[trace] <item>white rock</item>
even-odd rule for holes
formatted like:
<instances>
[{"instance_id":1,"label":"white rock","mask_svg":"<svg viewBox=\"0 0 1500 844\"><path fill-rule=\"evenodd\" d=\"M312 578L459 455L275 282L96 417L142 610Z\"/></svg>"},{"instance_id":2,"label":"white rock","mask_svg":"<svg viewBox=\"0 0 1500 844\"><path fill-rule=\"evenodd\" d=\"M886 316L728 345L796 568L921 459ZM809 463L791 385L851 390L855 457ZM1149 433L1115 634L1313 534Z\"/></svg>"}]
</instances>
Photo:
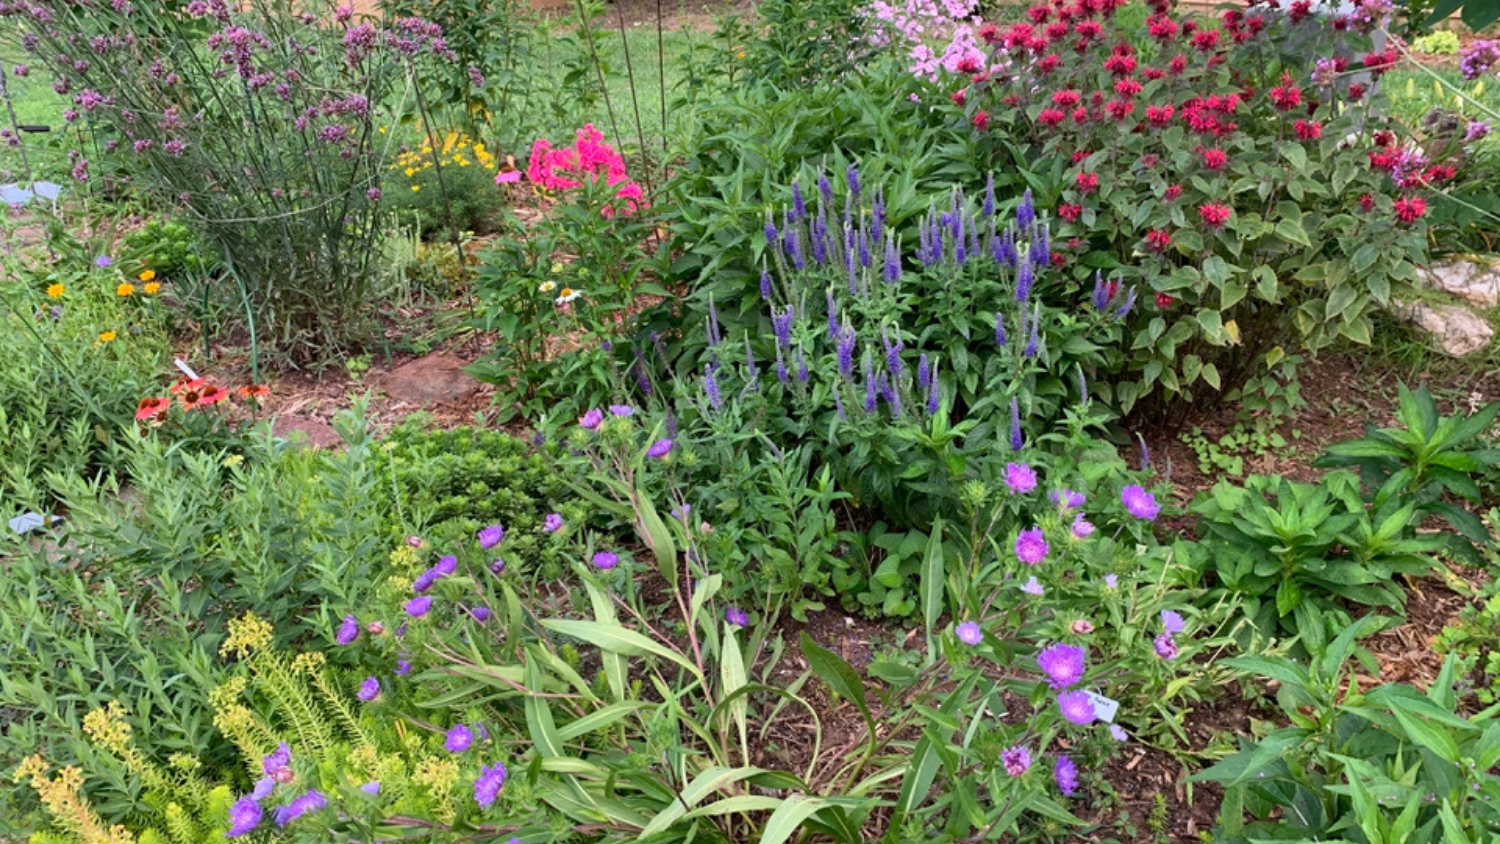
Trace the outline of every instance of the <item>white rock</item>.
<instances>
[{"instance_id":1,"label":"white rock","mask_svg":"<svg viewBox=\"0 0 1500 844\"><path fill-rule=\"evenodd\" d=\"M1488 346L1495 333L1487 321L1461 305L1436 304L1419 302L1392 302L1392 313L1415 324L1419 328L1432 335L1441 351L1453 357L1463 357Z\"/></svg>"},{"instance_id":2,"label":"white rock","mask_svg":"<svg viewBox=\"0 0 1500 844\"><path fill-rule=\"evenodd\" d=\"M1500 304L1500 267L1494 263L1478 259L1454 258L1437 263L1420 272L1424 281L1432 287L1478 305L1492 308Z\"/></svg>"}]
</instances>

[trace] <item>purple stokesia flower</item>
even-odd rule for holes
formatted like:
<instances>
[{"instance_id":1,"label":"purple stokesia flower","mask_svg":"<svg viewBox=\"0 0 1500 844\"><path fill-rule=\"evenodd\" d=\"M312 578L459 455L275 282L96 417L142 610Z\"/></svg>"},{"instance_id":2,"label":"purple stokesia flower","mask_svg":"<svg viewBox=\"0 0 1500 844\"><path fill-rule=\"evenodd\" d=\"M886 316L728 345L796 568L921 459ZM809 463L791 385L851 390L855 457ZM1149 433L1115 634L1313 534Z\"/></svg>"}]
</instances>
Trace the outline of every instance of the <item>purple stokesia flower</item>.
<instances>
[{"instance_id":1,"label":"purple stokesia flower","mask_svg":"<svg viewBox=\"0 0 1500 844\"><path fill-rule=\"evenodd\" d=\"M1050 646L1039 653L1036 659L1038 665L1048 677L1053 689L1066 689L1076 684L1082 679L1085 668L1086 651L1083 647L1062 643L1058 643Z\"/></svg>"},{"instance_id":2,"label":"purple stokesia flower","mask_svg":"<svg viewBox=\"0 0 1500 844\"><path fill-rule=\"evenodd\" d=\"M371 676L365 679L361 684L357 694L358 699L365 702L371 702L377 699L380 695L381 690L380 683L377 677Z\"/></svg>"},{"instance_id":3,"label":"purple stokesia flower","mask_svg":"<svg viewBox=\"0 0 1500 844\"><path fill-rule=\"evenodd\" d=\"M379 781L371 781L359 786L359 790L366 794L374 796L379 794L381 790L381 785Z\"/></svg>"},{"instance_id":4,"label":"purple stokesia flower","mask_svg":"<svg viewBox=\"0 0 1500 844\"><path fill-rule=\"evenodd\" d=\"M592 408L577 420L580 426L587 430L596 430L603 422L603 412L597 408Z\"/></svg>"},{"instance_id":5,"label":"purple stokesia flower","mask_svg":"<svg viewBox=\"0 0 1500 844\"><path fill-rule=\"evenodd\" d=\"M470 748L473 742L473 733L466 725L459 723L446 732L444 748L451 753L461 753Z\"/></svg>"},{"instance_id":6,"label":"purple stokesia flower","mask_svg":"<svg viewBox=\"0 0 1500 844\"><path fill-rule=\"evenodd\" d=\"M481 623L487 622L493 615L492 611L487 606L476 606L469 610L470 616L475 620Z\"/></svg>"},{"instance_id":7,"label":"purple stokesia flower","mask_svg":"<svg viewBox=\"0 0 1500 844\"><path fill-rule=\"evenodd\" d=\"M743 610L735 606L731 606L726 609L725 616L726 622L737 627L747 627L750 621L748 614Z\"/></svg>"},{"instance_id":8,"label":"purple stokesia flower","mask_svg":"<svg viewBox=\"0 0 1500 844\"><path fill-rule=\"evenodd\" d=\"M1095 533L1095 526L1085 518L1084 513L1076 513L1070 529L1071 535L1076 539L1084 539Z\"/></svg>"},{"instance_id":9,"label":"purple stokesia flower","mask_svg":"<svg viewBox=\"0 0 1500 844\"><path fill-rule=\"evenodd\" d=\"M615 568L619 561L619 557L614 553L606 551L602 551L594 554L592 560L593 565L600 570L609 570Z\"/></svg>"},{"instance_id":10,"label":"purple stokesia flower","mask_svg":"<svg viewBox=\"0 0 1500 844\"><path fill-rule=\"evenodd\" d=\"M1090 725L1098 718L1092 702L1087 692L1082 690L1063 691L1058 695L1057 700L1061 712L1064 718L1070 722L1082 726Z\"/></svg>"},{"instance_id":11,"label":"purple stokesia flower","mask_svg":"<svg viewBox=\"0 0 1500 844\"><path fill-rule=\"evenodd\" d=\"M414 618L425 616L430 610L433 602L433 598L429 596L420 596L405 603L404 609L409 616Z\"/></svg>"},{"instance_id":12,"label":"purple stokesia flower","mask_svg":"<svg viewBox=\"0 0 1500 844\"><path fill-rule=\"evenodd\" d=\"M230 827L225 833L226 838L238 837L249 833L259 825L263 816L263 811L258 801L252 796L247 795L236 802L230 808L229 813Z\"/></svg>"},{"instance_id":13,"label":"purple stokesia flower","mask_svg":"<svg viewBox=\"0 0 1500 844\"><path fill-rule=\"evenodd\" d=\"M1156 652L1162 659L1170 661L1176 658L1179 654L1179 649L1171 633L1163 633L1154 639L1153 644Z\"/></svg>"},{"instance_id":14,"label":"purple stokesia flower","mask_svg":"<svg viewBox=\"0 0 1500 844\"><path fill-rule=\"evenodd\" d=\"M1036 596L1043 596L1046 590L1036 577L1032 576L1025 584L1019 587L1022 592Z\"/></svg>"},{"instance_id":15,"label":"purple stokesia flower","mask_svg":"<svg viewBox=\"0 0 1500 844\"><path fill-rule=\"evenodd\" d=\"M1065 755L1059 754L1054 767L1054 779L1060 791L1066 796L1072 796L1076 793L1078 786L1078 773L1076 765L1070 758Z\"/></svg>"},{"instance_id":16,"label":"purple stokesia flower","mask_svg":"<svg viewBox=\"0 0 1500 844\"><path fill-rule=\"evenodd\" d=\"M481 772L474 784L474 795L476 802L482 810L489 808L496 800L507 776L507 770L505 764L497 763L494 767L481 766Z\"/></svg>"},{"instance_id":17,"label":"purple stokesia flower","mask_svg":"<svg viewBox=\"0 0 1500 844\"><path fill-rule=\"evenodd\" d=\"M102 269L111 267L114 260L109 256L99 256L95 261L96 266Z\"/></svg>"},{"instance_id":18,"label":"purple stokesia flower","mask_svg":"<svg viewBox=\"0 0 1500 844\"><path fill-rule=\"evenodd\" d=\"M326 797L316 790L309 790L289 803L277 809L275 815L275 821L278 826L284 828L292 821L307 813L327 807L328 803Z\"/></svg>"},{"instance_id":19,"label":"purple stokesia flower","mask_svg":"<svg viewBox=\"0 0 1500 844\"><path fill-rule=\"evenodd\" d=\"M956 625L955 632L959 640L968 645L974 646L980 644L983 640L984 634L982 629L978 623L973 621L966 621Z\"/></svg>"},{"instance_id":20,"label":"purple stokesia flower","mask_svg":"<svg viewBox=\"0 0 1500 844\"><path fill-rule=\"evenodd\" d=\"M1121 499L1130 515L1136 518L1146 520L1155 520L1159 513L1160 506L1152 494L1140 486L1132 484L1122 488Z\"/></svg>"},{"instance_id":21,"label":"purple stokesia flower","mask_svg":"<svg viewBox=\"0 0 1500 844\"><path fill-rule=\"evenodd\" d=\"M1182 616L1177 612L1170 610L1161 610L1160 617L1166 634L1172 635L1181 632L1185 629L1185 622Z\"/></svg>"},{"instance_id":22,"label":"purple stokesia flower","mask_svg":"<svg viewBox=\"0 0 1500 844\"><path fill-rule=\"evenodd\" d=\"M1109 728L1109 732L1111 736L1115 741L1120 742L1128 741L1129 735L1122 727L1117 724L1111 724Z\"/></svg>"},{"instance_id":23,"label":"purple stokesia flower","mask_svg":"<svg viewBox=\"0 0 1500 844\"><path fill-rule=\"evenodd\" d=\"M558 513L551 513L546 516L544 522L543 531L549 533L555 533L562 529L564 525L563 517Z\"/></svg>"},{"instance_id":24,"label":"purple stokesia flower","mask_svg":"<svg viewBox=\"0 0 1500 844\"><path fill-rule=\"evenodd\" d=\"M1061 509L1065 511L1073 509L1082 506L1085 501L1085 497L1083 494L1067 488L1052 492L1049 497Z\"/></svg>"},{"instance_id":25,"label":"purple stokesia flower","mask_svg":"<svg viewBox=\"0 0 1500 844\"><path fill-rule=\"evenodd\" d=\"M650 446L646 453L647 458L658 459L663 458L669 454L673 448L673 441L670 439L663 439L657 441Z\"/></svg>"},{"instance_id":26,"label":"purple stokesia flower","mask_svg":"<svg viewBox=\"0 0 1500 844\"><path fill-rule=\"evenodd\" d=\"M1030 492L1037 486L1037 475L1034 469L1025 464L1011 462L1007 464L1005 482L1012 492L1022 494Z\"/></svg>"},{"instance_id":27,"label":"purple stokesia flower","mask_svg":"<svg viewBox=\"0 0 1500 844\"><path fill-rule=\"evenodd\" d=\"M495 524L483 528L477 532L477 538L481 548L486 550L493 547L501 542L505 533L503 526Z\"/></svg>"},{"instance_id":28,"label":"purple stokesia flower","mask_svg":"<svg viewBox=\"0 0 1500 844\"><path fill-rule=\"evenodd\" d=\"M1047 555L1050 550L1043 531L1040 527L1032 527L1020 532L1015 543L1014 550L1020 560L1029 565L1035 565L1041 562Z\"/></svg>"},{"instance_id":29,"label":"purple stokesia flower","mask_svg":"<svg viewBox=\"0 0 1500 844\"><path fill-rule=\"evenodd\" d=\"M439 572L434 568L430 568L419 575L413 580L413 590L419 593L427 591L441 576Z\"/></svg>"},{"instance_id":30,"label":"purple stokesia flower","mask_svg":"<svg viewBox=\"0 0 1500 844\"><path fill-rule=\"evenodd\" d=\"M457 569L457 561L456 556L450 555L443 555L431 570L436 573L439 578L448 576L454 574Z\"/></svg>"},{"instance_id":31,"label":"purple stokesia flower","mask_svg":"<svg viewBox=\"0 0 1500 844\"><path fill-rule=\"evenodd\" d=\"M617 417L631 417L635 413L633 406L623 405L609 405L610 414Z\"/></svg>"},{"instance_id":32,"label":"purple stokesia flower","mask_svg":"<svg viewBox=\"0 0 1500 844\"><path fill-rule=\"evenodd\" d=\"M394 673L399 676L404 676L410 673L412 666L410 662L403 658L397 658Z\"/></svg>"},{"instance_id":33,"label":"purple stokesia flower","mask_svg":"<svg viewBox=\"0 0 1500 844\"><path fill-rule=\"evenodd\" d=\"M360 632L360 626L355 616L351 614L345 616L336 634L336 643L342 646L350 644L356 640Z\"/></svg>"},{"instance_id":34,"label":"purple stokesia flower","mask_svg":"<svg viewBox=\"0 0 1500 844\"><path fill-rule=\"evenodd\" d=\"M1022 745L1016 745L1004 751L1001 757L1002 764L1007 774L1013 777L1018 777L1029 771L1032 761L1029 749Z\"/></svg>"},{"instance_id":35,"label":"purple stokesia flower","mask_svg":"<svg viewBox=\"0 0 1500 844\"><path fill-rule=\"evenodd\" d=\"M253 790L249 793L248 797L257 801L263 800L273 792L276 785L276 780L268 776L258 780Z\"/></svg>"},{"instance_id":36,"label":"purple stokesia flower","mask_svg":"<svg viewBox=\"0 0 1500 844\"><path fill-rule=\"evenodd\" d=\"M284 741L279 744L277 749L271 753L263 757L263 772L268 776L279 782L290 777L291 752L288 744Z\"/></svg>"}]
</instances>

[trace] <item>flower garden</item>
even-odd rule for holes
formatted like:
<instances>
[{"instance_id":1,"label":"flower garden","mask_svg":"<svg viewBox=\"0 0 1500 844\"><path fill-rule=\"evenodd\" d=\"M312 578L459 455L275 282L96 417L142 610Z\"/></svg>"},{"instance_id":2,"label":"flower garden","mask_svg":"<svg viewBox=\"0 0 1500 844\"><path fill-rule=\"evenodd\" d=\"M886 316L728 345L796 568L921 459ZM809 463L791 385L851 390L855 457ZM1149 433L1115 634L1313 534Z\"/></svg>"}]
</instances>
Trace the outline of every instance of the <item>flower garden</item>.
<instances>
[{"instance_id":1,"label":"flower garden","mask_svg":"<svg viewBox=\"0 0 1500 844\"><path fill-rule=\"evenodd\" d=\"M1488 844L1500 839L1500 354L1487 345L1500 311L1499 37L1494 2L1258 0L1215 7L1158 0L781 0L711 11L622 0L539 10L511 0L385 0L356 7L313 0L0 0L0 516L0 841L70 844L253 842L841 842L1306 842Z\"/></svg>"}]
</instances>

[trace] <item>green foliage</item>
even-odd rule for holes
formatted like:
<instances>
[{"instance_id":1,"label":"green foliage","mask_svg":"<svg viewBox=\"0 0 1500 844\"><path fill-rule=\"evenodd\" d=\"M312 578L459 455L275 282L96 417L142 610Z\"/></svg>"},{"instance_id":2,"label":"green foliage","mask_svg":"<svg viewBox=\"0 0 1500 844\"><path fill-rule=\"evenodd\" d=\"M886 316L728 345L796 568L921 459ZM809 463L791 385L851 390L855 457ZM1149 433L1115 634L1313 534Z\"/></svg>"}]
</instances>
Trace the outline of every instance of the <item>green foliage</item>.
<instances>
[{"instance_id":1,"label":"green foliage","mask_svg":"<svg viewBox=\"0 0 1500 844\"><path fill-rule=\"evenodd\" d=\"M220 269L220 262L187 225L177 220L158 220L152 219L140 228L125 234L124 244L137 258L144 267L151 269L164 280L183 275L194 275Z\"/></svg>"},{"instance_id":2,"label":"green foliage","mask_svg":"<svg viewBox=\"0 0 1500 844\"><path fill-rule=\"evenodd\" d=\"M584 507L569 502L566 483L548 460L520 439L501 432L463 426L442 430L428 430L421 415L409 418L387 433L379 445L372 448L370 472L382 494L388 494L395 505L394 518L386 528L384 536L393 542L403 539L407 530L441 546L471 539L479 528L492 524L504 525L509 534L508 554L535 567L536 575L544 580L559 576L563 559L556 548L537 537L548 513L560 512L567 521L584 520L589 515Z\"/></svg>"},{"instance_id":3,"label":"green foliage","mask_svg":"<svg viewBox=\"0 0 1500 844\"><path fill-rule=\"evenodd\" d=\"M1245 462L1247 458L1265 458L1274 452L1283 453L1289 443L1276 429L1276 424L1271 417L1257 417L1253 425L1239 424L1216 440L1210 440L1198 426L1179 434L1177 438L1190 448L1197 458L1199 471L1207 476L1222 475L1237 477L1245 475Z\"/></svg>"},{"instance_id":4,"label":"green foliage","mask_svg":"<svg viewBox=\"0 0 1500 844\"><path fill-rule=\"evenodd\" d=\"M1447 844L1491 841L1498 818L1491 802L1500 785L1492 770L1500 757L1500 727L1493 708L1467 716L1458 713L1456 659L1451 655L1425 694L1405 684L1384 684L1363 692L1345 664L1352 652L1373 673L1375 660L1354 645L1356 638L1373 630L1373 618L1350 625L1328 646L1315 649L1310 664L1279 656L1246 656L1227 659L1228 665L1278 681L1276 700L1291 726L1275 729L1258 739L1242 738L1240 751L1191 778L1223 784L1226 794L1214 840L1233 843L1263 840L1333 840L1385 844L1412 844L1441 841ZM1256 820L1245 824L1246 811Z\"/></svg>"},{"instance_id":5,"label":"green foliage","mask_svg":"<svg viewBox=\"0 0 1500 844\"><path fill-rule=\"evenodd\" d=\"M860 0L769 0L756 7L757 16L762 24L745 43L743 62L747 81L770 84L786 90L841 84L845 78L858 73L877 52L870 42L870 21Z\"/></svg>"},{"instance_id":6,"label":"green foliage","mask_svg":"<svg viewBox=\"0 0 1500 844\"><path fill-rule=\"evenodd\" d=\"M465 135L450 133L441 140L434 139L411 151L403 152L386 171L384 192L398 219L428 239L449 241L469 235L493 233L506 202L506 194L492 181L499 164L493 154L481 143Z\"/></svg>"},{"instance_id":7,"label":"green foliage","mask_svg":"<svg viewBox=\"0 0 1500 844\"><path fill-rule=\"evenodd\" d=\"M1431 55L1455 55L1459 52L1460 42L1458 35L1450 30L1441 30L1417 38L1411 43L1415 52Z\"/></svg>"}]
</instances>

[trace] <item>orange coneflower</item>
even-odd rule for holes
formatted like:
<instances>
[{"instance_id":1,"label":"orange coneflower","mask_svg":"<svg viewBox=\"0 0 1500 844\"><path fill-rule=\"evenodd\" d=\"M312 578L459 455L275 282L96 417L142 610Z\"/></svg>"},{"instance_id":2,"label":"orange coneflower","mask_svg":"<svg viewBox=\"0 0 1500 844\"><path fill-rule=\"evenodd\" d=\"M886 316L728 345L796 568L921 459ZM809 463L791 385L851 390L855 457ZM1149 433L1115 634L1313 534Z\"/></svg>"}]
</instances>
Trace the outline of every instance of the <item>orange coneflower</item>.
<instances>
[{"instance_id":1,"label":"orange coneflower","mask_svg":"<svg viewBox=\"0 0 1500 844\"><path fill-rule=\"evenodd\" d=\"M270 391L269 387L265 385L250 384L241 387L236 391L237 397L241 399L253 399L269 395Z\"/></svg>"},{"instance_id":2,"label":"orange coneflower","mask_svg":"<svg viewBox=\"0 0 1500 844\"><path fill-rule=\"evenodd\" d=\"M204 386L199 395L199 405L212 405L228 397L230 392L216 385L209 384Z\"/></svg>"},{"instance_id":3,"label":"orange coneflower","mask_svg":"<svg viewBox=\"0 0 1500 844\"><path fill-rule=\"evenodd\" d=\"M144 421L155 417L168 411L171 403L169 398L148 396L140 400L135 417L136 421Z\"/></svg>"},{"instance_id":4,"label":"orange coneflower","mask_svg":"<svg viewBox=\"0 0 1500 844\"><path fill-rule=\"evenodd\" d=\"M187 389L179 393L179 399L185 411L191 411L200 406L201 402L200 393L194 389Z\"/></svg>"},{"instance_id":5,"label":"orange coneflower","mask_svg":"<svg viewBox=\"0 0 1500 844\"><path fill-rule=\"evenodd\" d=\"M187 391L197 391L205 385L205 380L200 378L192 379L185 377L181 377L168 391L174 394L181 394Z\"/></svg>"}]
</instances>

